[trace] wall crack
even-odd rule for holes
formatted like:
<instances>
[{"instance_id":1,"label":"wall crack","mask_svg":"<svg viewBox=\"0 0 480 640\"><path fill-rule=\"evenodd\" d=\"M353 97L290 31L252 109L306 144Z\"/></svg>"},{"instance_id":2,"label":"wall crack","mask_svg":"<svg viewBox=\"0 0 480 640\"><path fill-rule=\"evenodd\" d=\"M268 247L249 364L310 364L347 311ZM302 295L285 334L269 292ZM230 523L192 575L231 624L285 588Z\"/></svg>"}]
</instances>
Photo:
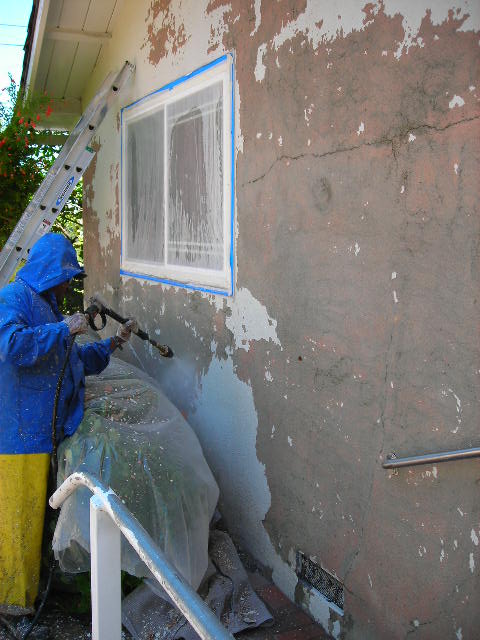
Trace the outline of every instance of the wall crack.
<instances>
[{"instance_id":1,"label":"wall crack","mask_svg":"<svg viewBox=\"0 0 480 640\"><path fill-rule=\"evenodd\" d=\"M386 137L352 146L348 147L340 147L336 149L319 154L314 152L291 155L283 154L275 159L264 173L251 180L241 183L243 187L249 185L254 184L264 179L272 170L277 163L284 160L295 161L305 158L321 159L338 154L355 151L363 147L388 145L391 146L393 156L396 161L398 150L403 142L405 143L408 134L414 131L434 131L440 133L455 126L471 122L479 119L480 115L452 122L442 127L426 124L422 124L406 128L402 133L395 135L390 138Z\"/></svg>"}]
</instances>

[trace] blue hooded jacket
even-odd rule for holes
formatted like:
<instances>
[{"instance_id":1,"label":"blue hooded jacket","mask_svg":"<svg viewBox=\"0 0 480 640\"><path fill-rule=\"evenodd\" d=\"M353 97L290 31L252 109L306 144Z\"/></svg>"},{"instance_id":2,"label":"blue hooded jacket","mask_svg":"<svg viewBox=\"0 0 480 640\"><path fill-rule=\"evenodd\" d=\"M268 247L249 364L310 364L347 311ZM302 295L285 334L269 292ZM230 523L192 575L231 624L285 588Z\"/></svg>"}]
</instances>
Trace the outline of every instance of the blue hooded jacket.
<instances>
[{"instance_id":1,"label":"blue hooded jacket","mask_svg":"<svg viewBox=\"0 0 480 640\"><path fill-rule=\"evenodd\" d=\"M70 241L60 234L49 233L38 240L32 248L25 266L18 273L15 281L0 290L0 454L48 453L52 451L51 430L54 399L57 382L64 362L68 344L71 339L68 328L59 310L51 288L69 280L83 272L77 260L76 253ZM85 386L85 375L100 373L110 362L110 340L80 346L74 343L65 373L57 410L57 439L60 434L71 435L75 432L83 417Z\"/></svg>"}]
</instances>

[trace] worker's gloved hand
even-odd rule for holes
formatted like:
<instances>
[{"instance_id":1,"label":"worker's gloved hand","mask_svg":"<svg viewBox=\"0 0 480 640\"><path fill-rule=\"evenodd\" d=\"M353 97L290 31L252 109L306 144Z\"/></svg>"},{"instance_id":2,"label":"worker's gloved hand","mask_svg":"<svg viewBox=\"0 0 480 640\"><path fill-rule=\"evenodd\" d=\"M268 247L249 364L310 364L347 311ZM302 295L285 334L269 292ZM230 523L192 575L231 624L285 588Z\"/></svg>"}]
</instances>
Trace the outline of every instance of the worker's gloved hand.
<instances>
[{"instance_id":1,"label":"worker's gloved hand","mask_svg":"<svg viewBox=\"0 0 480 640\"><path fill-rule=\"evenodd\" d=\"M132 332L136 333L138 329L138 325L136 320L132 318L125 323L120 325L117 330L116 337L123 343L127 342L130 337Z\"/></svg>"},{"instance_id":2,"label":"worker's gloved hand","mask_svg":"<svg viewBox=\"0 0 480 640\"><path fill-rule=\"evenodd\" d=\"M78 312L70 316L65 316L63 321L67 325L69 329L70 335L74 335L83 333L87 333L88 329L88 324L85 315L82 313Z\"/></svg>"}]
</instances>

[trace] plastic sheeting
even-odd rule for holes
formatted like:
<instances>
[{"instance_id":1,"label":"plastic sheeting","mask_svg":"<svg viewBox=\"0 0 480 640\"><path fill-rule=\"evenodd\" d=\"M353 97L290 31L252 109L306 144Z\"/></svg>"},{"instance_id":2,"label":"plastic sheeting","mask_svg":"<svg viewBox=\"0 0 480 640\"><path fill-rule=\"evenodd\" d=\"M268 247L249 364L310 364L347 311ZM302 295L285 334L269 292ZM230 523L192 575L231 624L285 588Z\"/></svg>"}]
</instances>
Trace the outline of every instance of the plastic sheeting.
<instances>
[{"instance_id":1,"label":"plastic sheeting","mask_svg":"<svg viewBox=\"0 0 480 640\"><path fill-rule=\"evenodd\" d=\"M187 581L197 590L208 565L208 546L209 526L219 495L218 487L206 462L196 435L179 412L155 385L153 380L133 366L112 357L110 364L102 374L87 381L85 417L76 433L59 447L58 486L74 471L91 472L113 489ZM90 490L80 487L62 506L53 541L53 550L62 570L72 573L88 571L90 567L89 512ZM147 577L152 575L124 538L122 538L122 569L138 577Z\"/></svg>"},{"instance_id":2,"label":"plastic sheeting","mask_svg":"<svg viewBox=\"0 0 480 640\"><path fill-rule=\"evenodd\" d=\"M210 565L199 591L200 595L230 633L234 634L244 630L273 624L273 617L253 589L232 541L226 532L212 529L210 536ZM174 606L169 597L155 580L146 580L122 601L122 622L135 640L201 640L199 636L178 609Z\"/></svg>"}]
</instances>

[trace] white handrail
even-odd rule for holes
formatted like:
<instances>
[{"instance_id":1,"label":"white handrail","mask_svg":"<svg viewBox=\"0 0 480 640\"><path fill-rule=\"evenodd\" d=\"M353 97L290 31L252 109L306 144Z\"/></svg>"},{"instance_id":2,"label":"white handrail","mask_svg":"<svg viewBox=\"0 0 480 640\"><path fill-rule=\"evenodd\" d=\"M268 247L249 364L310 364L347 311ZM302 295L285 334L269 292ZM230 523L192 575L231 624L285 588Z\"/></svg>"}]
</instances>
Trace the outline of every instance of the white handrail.
<instances>
[{"instance_id":1,"label":"white handrail","mask_svg":"<svg viewBox=\"0 0 480 640\"><path fill-rule=\"evenodd\" d=\"M51 497L49 501L52 508L57 509L80 486L86 486L93 494L90 503L91 564L92 576L92 640L118 640L121 636L120 581L120 532L122 533L179 609L203 640L233 640L233 636L229 633L206 604L170 563L143 527L125 506L112 489L107 487L90 473L75 472L67 478Z\"/></svg>"}]
</instances>

